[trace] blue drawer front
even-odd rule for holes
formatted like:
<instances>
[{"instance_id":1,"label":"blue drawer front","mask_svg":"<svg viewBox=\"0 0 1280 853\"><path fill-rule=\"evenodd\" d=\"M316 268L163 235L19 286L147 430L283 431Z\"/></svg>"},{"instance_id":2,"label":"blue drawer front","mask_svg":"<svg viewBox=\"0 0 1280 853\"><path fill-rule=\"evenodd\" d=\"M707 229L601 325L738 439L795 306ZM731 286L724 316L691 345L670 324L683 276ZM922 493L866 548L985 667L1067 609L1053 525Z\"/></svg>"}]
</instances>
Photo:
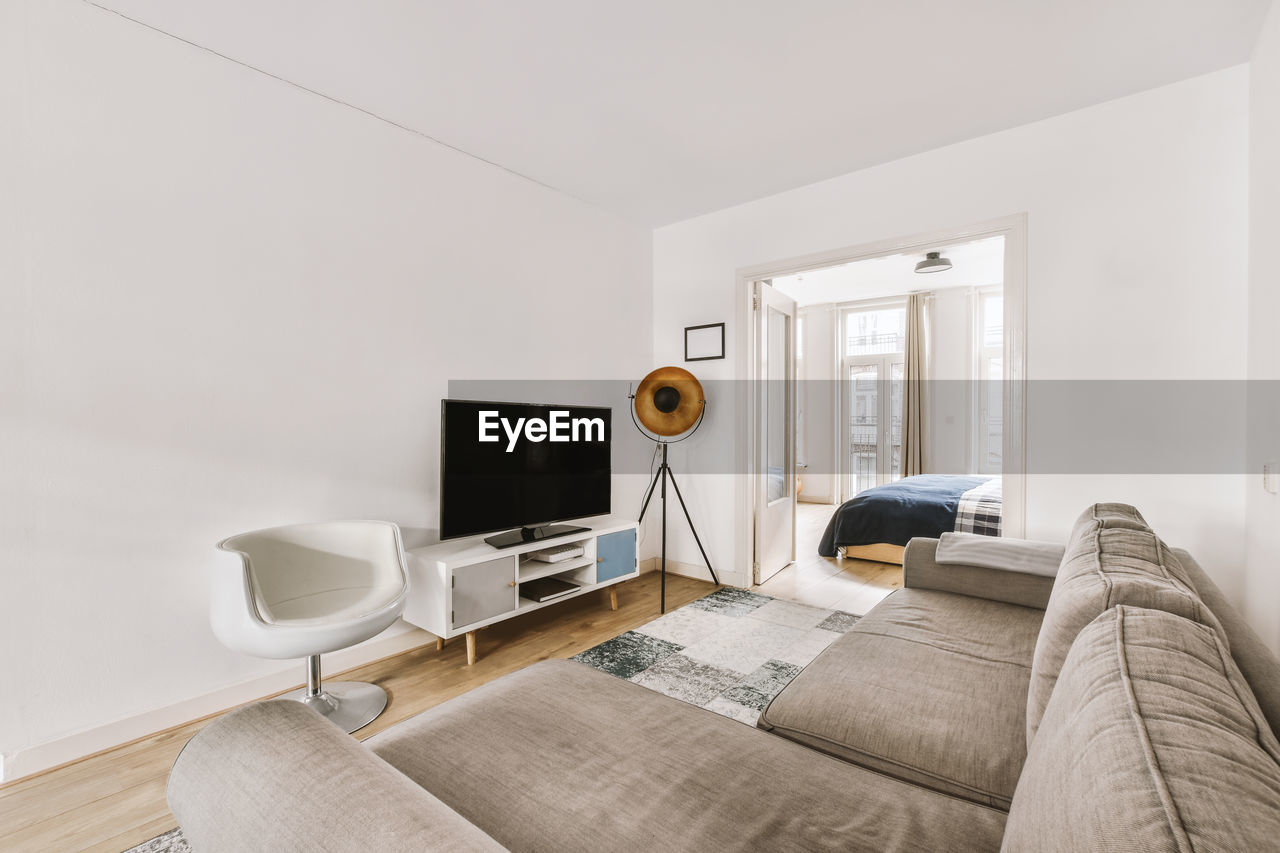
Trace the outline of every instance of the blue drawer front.
<instances>
[{"instance_id":1,"label":"blue drawer front","mask_svg":"<svg viewBox=\"0 0 1280 853\"><path fill-rule=\"evenodd\" d=\"M599 536L597 540L597 552L596 581L602 582L633 573L636 569L636 529L629 529Z\"/></svg>"}]
</instances>

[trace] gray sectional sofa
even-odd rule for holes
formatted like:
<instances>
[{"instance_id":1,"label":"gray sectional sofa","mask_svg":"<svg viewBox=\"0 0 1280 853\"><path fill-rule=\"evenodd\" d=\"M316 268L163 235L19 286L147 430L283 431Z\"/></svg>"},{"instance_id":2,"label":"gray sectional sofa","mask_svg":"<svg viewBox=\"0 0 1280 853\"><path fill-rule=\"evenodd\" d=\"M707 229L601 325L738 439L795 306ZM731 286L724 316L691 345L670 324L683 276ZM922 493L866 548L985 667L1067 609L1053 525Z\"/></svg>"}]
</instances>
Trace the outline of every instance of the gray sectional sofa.
<instances>
[{"instance_id":1,"label":"gray sectional sofa","mask_svg":"<svg viewBox=\"0 0 1280 853\"><path fill-rule=\"evenodd\" d=\"M444 850L1247 851L1280 849L1280 665L1186 552L1168 549L1132 506L1099 503L1077 521L1055 576L937 561L937 540L913 540L905 554L904 584L798 675L766 708L757 730L569 661L547 661L497 680L359 743L296 702L264 702L236 711L206 727L185 747L170 776L169 801L196 853L267 850Z\"/></svg>"}]
</instances>

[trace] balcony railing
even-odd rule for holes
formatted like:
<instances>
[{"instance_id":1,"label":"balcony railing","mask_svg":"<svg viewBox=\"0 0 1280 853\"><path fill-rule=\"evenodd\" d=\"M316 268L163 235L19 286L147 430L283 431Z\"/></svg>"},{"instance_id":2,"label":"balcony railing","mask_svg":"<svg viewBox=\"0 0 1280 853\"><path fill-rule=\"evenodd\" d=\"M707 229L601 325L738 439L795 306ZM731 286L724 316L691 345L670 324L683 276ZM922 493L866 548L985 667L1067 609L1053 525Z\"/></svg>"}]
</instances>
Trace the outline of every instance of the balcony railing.
<instances>
[{"instance_id":1,"label":"balcony railing","mask_svg":"<svg viewBox=\"0 0 1280 853\"><path fill-rule=\"evenodd\" d=\"M891 354L905 351L905 336L899 332L861 335L850 335L847 340L846 354L852 356L878 354Z\"/></svg>"},{"instance_id":2,"label":"balcony railing","mask_svg":"<svg viewBox=\"0 0 1280 853\"><path fill-rule=\"evenodd\" d=\"M851 469L855 482L855 489L858 493L879 484L879 428L875 419L865 417L856 419L849 427L851 464ZM894 418L890 425L890 480L897 480L901 461L902 427L900 418Z\"/></svg>"}]
</instances>

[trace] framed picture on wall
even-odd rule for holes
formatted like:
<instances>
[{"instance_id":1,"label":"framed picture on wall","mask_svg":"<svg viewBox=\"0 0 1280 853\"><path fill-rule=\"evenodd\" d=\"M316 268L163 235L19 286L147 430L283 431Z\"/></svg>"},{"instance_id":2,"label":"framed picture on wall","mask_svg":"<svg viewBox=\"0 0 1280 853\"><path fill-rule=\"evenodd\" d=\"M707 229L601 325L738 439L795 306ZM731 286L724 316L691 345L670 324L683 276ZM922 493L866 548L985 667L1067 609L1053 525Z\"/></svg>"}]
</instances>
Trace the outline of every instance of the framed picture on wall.
<instances>
[{"instance_id":1,"label":"framed picture on wall","mask_svg":"<svg viewBox=\"0 0 1280 853\"><path fill-rule=\"evenodd\" d=\"M685 362L721 359L725 358L725 323L715 323L688 327L684 328L685 340Z\"/></svg>"}]
</instances>

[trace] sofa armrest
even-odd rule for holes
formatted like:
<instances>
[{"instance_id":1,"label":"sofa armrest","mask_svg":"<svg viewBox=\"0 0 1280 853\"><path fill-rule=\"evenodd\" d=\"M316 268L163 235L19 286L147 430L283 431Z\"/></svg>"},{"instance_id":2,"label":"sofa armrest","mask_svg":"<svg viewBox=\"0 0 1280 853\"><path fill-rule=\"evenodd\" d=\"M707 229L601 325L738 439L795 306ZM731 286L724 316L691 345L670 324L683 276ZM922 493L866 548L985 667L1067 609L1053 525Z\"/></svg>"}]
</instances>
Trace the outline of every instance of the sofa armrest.
<instances>
[{"instance_id":1,"label":"sofa armrest","mask_svg":"<svg viewBox=\"0 0 1280 853\"><path fill-rule=\"evenodd\" d=\"M187 743L170 772L167 799L193 849L203 853L308 850L354 853L365 851L497 851L503 849L485 833L318 714L296 701L281 700L251 704L212 722Z\"/></svg>"},{"instance_id":2,"label":"sofa armrest","mask_svg":"<svg viewBox=\"0 0 1280 853\"><path fill-rule=\"evenodd\" d=\"M950 592L1018 605L1042 609L1046 608L1055 578L1042 575L986 567L954 564L943 565L936 562L937 539L916 537L910 540L905 549L903 563L905 587Z\"/></svg>"},{"instance_id":3,"label":"sofa armrest","mask_svg":"<svg viewBox=\"0 0 1280 853\"><path fill-rule=\"evenodd\" d=\"M1220 590L1190 553L1183 549L1173 548L1173 552L1205 604L1219 621L1225 634L1231 655L1250 686L1261 709L1276 736L1280 738L1280 661L1249 625L1239 611L1228 602Z\"/></svg>"}]
</instances>

